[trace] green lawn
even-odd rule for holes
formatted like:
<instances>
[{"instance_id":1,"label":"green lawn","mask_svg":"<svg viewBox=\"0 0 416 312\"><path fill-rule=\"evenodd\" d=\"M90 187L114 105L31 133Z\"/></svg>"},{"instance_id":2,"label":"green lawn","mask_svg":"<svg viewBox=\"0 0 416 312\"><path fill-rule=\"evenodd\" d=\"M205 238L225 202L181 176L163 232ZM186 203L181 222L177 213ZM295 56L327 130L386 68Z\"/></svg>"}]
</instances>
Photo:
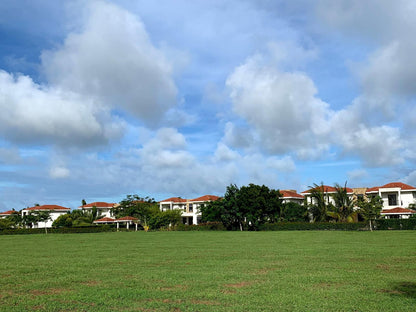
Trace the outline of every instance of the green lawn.
<instances>
[{"instance_id":1,"label":"green lawn","mask_svg":"<svg viewBox=\"0 0 416 312\"><path fill-rule=\"evenodd\" d=\"M150 232L28 235L0 236L1 254L0 311L416 311L416 231L349 232L333 231L291 231L287 232Z\"/></svg>"}]
</instances>

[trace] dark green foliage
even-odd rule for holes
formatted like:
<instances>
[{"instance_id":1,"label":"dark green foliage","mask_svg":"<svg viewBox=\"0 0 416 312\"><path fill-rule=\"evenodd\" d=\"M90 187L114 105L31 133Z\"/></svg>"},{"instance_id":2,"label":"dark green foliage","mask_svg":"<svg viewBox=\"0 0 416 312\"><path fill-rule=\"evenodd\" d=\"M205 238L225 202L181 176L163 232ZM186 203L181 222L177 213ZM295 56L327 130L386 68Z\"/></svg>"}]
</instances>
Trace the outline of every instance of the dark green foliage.
<instances>
[{"instance_id":1,"label":"dark green foliage","mask_svg":"<svg viewBox=\"0 0 416 312\"><path fill-rule=\"evenodd\" d=\"M1 219L0 217L0 230L2 230L9 229L13 227L13 222L7 218Z\"/></svg>"},{"instance_id":2,"label":"dark green foliage","mask_svg":"<svg viewBox=\"0 0 416 312\"><path fill-rule=\"evenodd\" d=\"M334 205L330 204L328 207L327 215L333 219L338 222L354 222L358 213L354 210L355 202L347 192L346 183L345 183L344 187L340 186L339 184L335 184L335 193L331 195L334 201Z\"/></svg>"},{"instance_id":3,"label":"dark green foliage","mask_svg":"<svg viewBox=\"0 0 416 312\"><path fill-rule=\"evenodd\" d=\"M72 227L73 223L73 218L72 220L71 214L65 214L60 216L53 222L52 226L55 227Z\"/></svg>"},{"instance_id":4,"label":"dark green foliage","mask_svg":"<svg viewBox=\"0 0 416 312\"><path fill-rule=\"evenodd\" d=\"M220 222L208 222L204 223L201 223L197 225L192 225L178 224L174 229L174 230L179 231L225 231L226 229L222 223Z\"/></svg>"},{"instance_id":5,"label":"dark green foliage","mask_svg":"<svg viewBox=\"0 0 416 312\"><path fill-rule=\"evenodd\" d=\"M314 185L312 189L311 187L311 196L314 202L314 203L309 205L308 209L312 216L313 221L316 222L323 222L328 220L329 218L328 213L328 209L329 195L325 192L323 183L321 181L321 185L315 184Z\"/></svg>"},{"instance_id":6,"label":"dark green foliage","mask_svg":"<svg viewBox=\"0 0 416 312\"><path fill-rule=\"evenodd\" d=\"M282 204L280 221L293 222L305 222L309 221L308 217L308 213L307 206L292 202L288 202Z\"/></svg>"},{"instance_id":7,"label":"dark green foliage","mask_svg":"<svg viewBox=\"0 0 416 312\"><path fill-rule=\"evenodd\" d=\"M181 215L181 211L177 210L169 211L160 211L159 207L153 198L146 197L144 198L140 197L137 195L127 195L127 197L121 201L119 206L113 209L114 215L118 218L126 216L137 217L141 226L145 227L149 226L150 229L157 229L170 226L174 226L180 222Z\"/></svg>"},{"instance_id":8,"label":"dark green foliage","mask_svg":"<svg viewBox=\"0 0 416 312\"><path fill-rule=\"evenodd\" d=\"M364 222L349 223L331 222L312 222L314 223L306 222L280 222L278 223L268 223L260 226L259 230L264 231L279 231L302 230L347 230L351 231L354 230L366 230L366 223Z\"/></svg>"},{"instance_id":9,"label":"dark green foliage","mask_svg":"<svg viewBox=\"0 0 416 312\"><path fill-rule=\"evenodd\" d=\"M416 218L411 218L407 219L379 219L374 222L375 223L374 228L377 230L416 230Z\"/></svg>"},{"instance_id":10,"label":"dark green foliage","mask_svg":"<svg viewBox=\"0 0 416 312\"><path fill-rule=\"evenodd\" d=\"M365 220L369 222L370 230L373 228L372 223L373 222L380 217L380 214L383 206L383 202L381 198L378 196L371 196L369 199L363 198L358 199L357 204L358 207L360 208L359 211L360 216Z\"/></svg>"},{"instance_id":11,"label":"dark green foliage","mask_svg":"<svg viewBox=\"0 0 416 312\"><path fill-rule=\"evenodd\" d=\"M266 186L261 186L252 184L238 188L236 185L232 184L226 188L226 192L223 198L206 204L200 208L202 215L202 222L215 221L222 222L225 227L229 230L257 230L260 225L266 222L274 222L278 220L280 216L281 202L279 198L280 194L277 190L270 189Z\"/></svg>"},{"instance_id":12,"label":"dark green foliage","mask_svg":"<svg viewBox=\"0 0 416 312\"><path fill-rule=\"evenodd\" d=\"M50 228L49 233L63 234L68 233L92 233L111 232L115 232L116 230L115 226L103 225L94 225L96 226L74 227ZM44 229L40 228L19 228L15 229L8 229L0 231L0 235L5 235L26 234L40 234L44 233ZM122 230L124 229L119 229Z\"/></svg>"}]
</instances>

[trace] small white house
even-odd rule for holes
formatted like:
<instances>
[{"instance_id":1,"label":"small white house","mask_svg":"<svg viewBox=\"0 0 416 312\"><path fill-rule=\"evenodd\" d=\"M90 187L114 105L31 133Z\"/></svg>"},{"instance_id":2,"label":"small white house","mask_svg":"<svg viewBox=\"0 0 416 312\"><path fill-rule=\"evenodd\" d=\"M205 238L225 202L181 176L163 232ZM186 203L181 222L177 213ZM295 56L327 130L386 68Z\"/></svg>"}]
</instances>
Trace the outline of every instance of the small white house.
<instances>
[{"instance_id":1,"label":"small white house","mask_svg":"<svg viewBox=\"0 0 416 312\"><path fill-rule=\"evenodd\" d=\"M113 213L112 210L113 208L118 206L120 204L115 203L99 202L94 202L78 207L78 209L82 209L83 211L87 211L91 212L94 206L97 210L97 216L99 216L111 218L113 217Z\"/></svg>"},{"instance_id":2,"label":"small white house","mask_svg":"<svg viewBox=\"0 0 416 312\"><path fill-rule=\"evenodd\" d=\"M40 206L36 206L28 208L23 209L21 212L22 217L29 214L44 211L46 211L50 213L50 220L49 220L45 222L39 222L34 224L34 228L51 228L53 223L58 217L62 215L70 212L70 208L63 207L58 205L44 205Z\"/></svg>"},{"instance_id":3,"label":"small white house","mask_svg":"<svg viewBox=\"0 0 416 312\"><path fill-rule=\"evenodd\" d=\"M281 190L279 191L282 196L280 198L282 199L282 203L286 203L291 202L297 203L301 205L304 203L304 199L305 197L303 195L299 194L294 190Z\"/></svg>"},{"instance_id":4,"label":"small white house","mask_svg":"<svg viewBox=\"0 0 416 312\"><path fill-rule=\"evenodd\" d=\"M412 186L399 182L392 182L394 183L389 183L380 187L375 187L367 189L366 194L368 196L380 196L383 201L383 208L381 214L383 216L386 218L394 218L407 219L412 215L416 213L414 210L409 209L409 206L416 203L416 188Z\"/></svg>"},{"instance_id":5,"label":"small white house","mask_svg":"<svg viewBox=\"0 0 416 312\"><path fill-rule=\"evenodd\" d=\"M177 209L182 211L182 220L183 224L191 225L194 224L199 224L201 219L201 213L199 209L201 205L207 202L214 201L219 199L219 197L214 195L206 195L193 199L184 199L180 197L172 197L159 202L160 208L161 211L165 211L170 210Z\"/></svg>"},{"instance_id":6,"label":"small white house","mask_svg":"<svg viewBox=\"0 0 416 312\"><path fill-rule=\"evenodd\" d=\"M8 210L10 211L2 212L0 214L0 219L3 218L3 219L8 217L14 214L18 214L20 212L13 210Z\"/></svg>"},{"instance_id":7,"label":"small white house","mask_svg":"<svg viewBox=\"0 0 416 312\"><path fill-rule=\"evenodd\" d=\"M308 204L315 204L315 200L316 199L312 198L311 194L314 189L320 189L324 194L326 203L329 204L335 204L335 202L332 196L332 195L336 193L336 191L335 187L324 185L323 186L319 185L317 188L313 188L306 191L301 192L301 194L305 197ZM354 192L352 188L346 188L347 193L350 197L351 199L354 195Z\"/></svg>"}]
</instances>

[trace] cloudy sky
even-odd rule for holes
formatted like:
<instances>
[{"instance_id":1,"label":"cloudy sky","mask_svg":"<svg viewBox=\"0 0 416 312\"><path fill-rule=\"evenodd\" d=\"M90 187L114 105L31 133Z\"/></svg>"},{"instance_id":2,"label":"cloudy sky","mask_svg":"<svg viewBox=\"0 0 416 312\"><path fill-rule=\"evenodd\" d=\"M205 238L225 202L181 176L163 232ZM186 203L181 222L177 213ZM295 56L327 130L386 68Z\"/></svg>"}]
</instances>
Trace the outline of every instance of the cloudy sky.
<instances>
[{"instance_id":1,"label":"cloudy sky","mask_svg":"<svg viewBox=\"0 0 416 312\"><path fill-rule=\"evenodd\" d=\"M174 0L100 1L4 0L0 2L0 211L23 208L35 204L56 204L76 208L82 201L119 201L128 194L154 197L157 201L172 196L191 198L206 194L222 195L227 185L265 184L271 188L304 190L314 183L348 183L349 187L376 186L395 181L416 185L416 42L416 3L411 0L338 0L307 1L237 0L188 1Z\"/></svg>"}]
</instances>

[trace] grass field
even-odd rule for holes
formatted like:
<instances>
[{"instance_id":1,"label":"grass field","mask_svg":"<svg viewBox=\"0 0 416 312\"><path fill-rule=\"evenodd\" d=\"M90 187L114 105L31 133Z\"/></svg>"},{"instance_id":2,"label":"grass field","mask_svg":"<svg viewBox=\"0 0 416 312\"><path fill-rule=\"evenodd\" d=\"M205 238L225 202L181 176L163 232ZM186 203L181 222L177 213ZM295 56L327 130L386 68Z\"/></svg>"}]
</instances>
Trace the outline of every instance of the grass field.
<instances>
[{"instance_id":1,"label":"grass field","mask_svg":"<svg viewBox=\"0 0 416 312\"><path fill-rule=\"evenodd\" d=\"M1 255L0 311L416 311L416 231L345 232L337 231L286 232L148 232L38 235L0 236Z\"/></svg>"}]
</instances>

